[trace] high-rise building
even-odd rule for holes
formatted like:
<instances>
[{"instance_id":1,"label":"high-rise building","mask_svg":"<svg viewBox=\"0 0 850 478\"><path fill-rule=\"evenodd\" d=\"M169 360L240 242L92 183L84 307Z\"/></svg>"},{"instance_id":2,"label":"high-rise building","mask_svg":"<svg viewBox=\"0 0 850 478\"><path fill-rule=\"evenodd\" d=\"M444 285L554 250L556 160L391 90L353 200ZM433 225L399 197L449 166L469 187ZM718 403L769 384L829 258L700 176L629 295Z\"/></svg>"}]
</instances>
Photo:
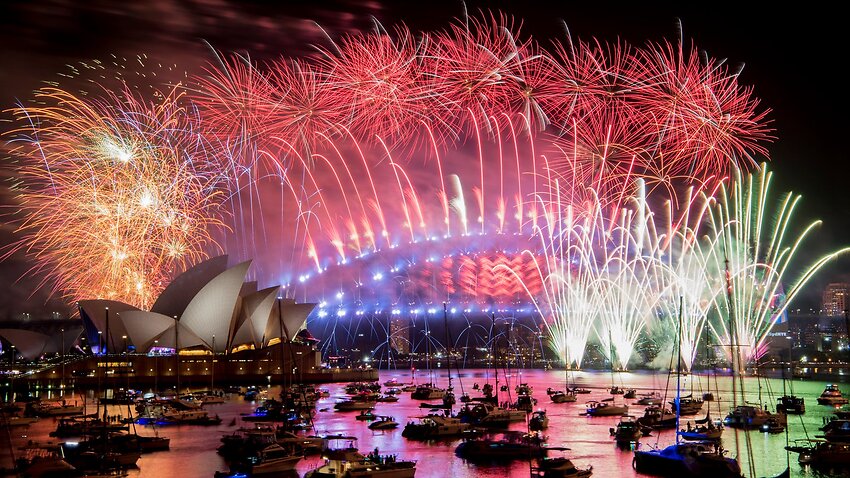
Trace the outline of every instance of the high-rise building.
<instances>
[{"instance_id":1,"label":"high-rise building","mask_svg":"<svg viewBox=\"0 0 850 478\"><path fill-rule=\"evenodd\" d=\"M389 336L390 345L399 355L408 355L410 352L410 347L409 332L408 319L404 318L397 314L391 318L389 326Z\"/></svg>"},{"instance_id":2,"label":"high-rise building","mask_svg":"<svg viewBox=\"0 0 850 478\"><path fill-rule=\"evenodd\" d=\"M822 298L823 302L822 309L822 314L829 316L836 316L843 315L845 309L850 308L850 284L846 283L829 283L824 291Z\"/></svg>"}]
</instances>

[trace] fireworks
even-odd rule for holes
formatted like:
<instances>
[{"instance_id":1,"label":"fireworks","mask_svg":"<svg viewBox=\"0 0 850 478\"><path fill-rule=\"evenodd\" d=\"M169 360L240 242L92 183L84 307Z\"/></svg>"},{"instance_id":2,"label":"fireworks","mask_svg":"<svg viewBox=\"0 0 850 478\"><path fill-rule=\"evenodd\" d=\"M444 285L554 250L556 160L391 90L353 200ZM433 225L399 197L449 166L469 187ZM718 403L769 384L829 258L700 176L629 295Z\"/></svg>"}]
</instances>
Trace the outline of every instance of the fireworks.
<instances>
[{"instance_id":1,"label":"fireworks","mask_svg":"<svg viewBox=\"0 0 850 478\"><path fill-rule=\"evenodd\" d=\"M811 228L790 246L789 218L797 199L782 202L777 223L766 224L767 177L755 191L740 182L772 137L770 124L751 88L739 85L739 73L683 44L651 43L644 47L564 38L548 49L522 32L521 23L494 13L455 22L443 30L421 33L400 25L330 40L309 57L257 62L243 55L220 55L186 88L174 87L147 104L136 91L79 98L59 89L41 90L37 98L49 106L19 108L18 155L23 156L22 239L13 250L31 250L47 280L72 299L94 295L146 306L172 274L214 250L217 241L234 254L256 259L256 279L284 285L286 296L321 303L317 313L330 330L353 317L424 316L444 301L466 314L530 314L533 308L543 317L554 349L565 363L581 366L587 343L594 335L611 361L626 369L648 324L682 319L681 359L690 368L707 323L716 339L729 341L723 277L727 256L738 337L756 352L778 314L831 254L805 271L800 280L786 285L782 281L796 248ZM361 318L345 326L348 336L358 336ZM216 227L229 215L232 232ZM723 183L734 171L736 182Z\"/></svg>"},{"instance_id":2,"label":"fireworks","mask_svg":"<svg viewBox=\"0 0 850 478\"><path fill-rule=\"evenodd\" d=\"M30 124L17 133L29 135L16 148L15 153L27 158L20 170L22 178L21 208L26 217L19 229L24 238L11 249L31 251L38 261L36 269L64 295L72 300L95 297L121 300L140 307L148 306L176 272L204 258L214 244L211 234L219 223L211 211L223 196L216 186L205 144L196 136L197 118L181 104L180 88L167 91L153 103L148 103L127 88L120 95L106 93L103 101L83 99L60 89L44 88L36 96L46 106L16 109L17 118Z\"/></svg>"}]
</instances>

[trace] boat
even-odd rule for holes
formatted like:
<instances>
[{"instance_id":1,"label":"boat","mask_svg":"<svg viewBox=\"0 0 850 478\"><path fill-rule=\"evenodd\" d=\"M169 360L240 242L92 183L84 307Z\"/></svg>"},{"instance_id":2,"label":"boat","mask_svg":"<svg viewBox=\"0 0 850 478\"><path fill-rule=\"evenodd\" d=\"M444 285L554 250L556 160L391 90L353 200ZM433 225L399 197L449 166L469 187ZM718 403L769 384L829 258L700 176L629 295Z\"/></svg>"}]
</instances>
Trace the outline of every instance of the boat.
<instances>
[{"instance_id":1,"label":"boat","mask_svg":"<svg viewBox=\"0 0 850 478\"><path fill-rule=\"evenodd\" d=\"M779 413L792 414L805 414L805 401L803 397L798 397L794 395L785 395L777 399L776 411Z\"/></svg>"},{"instance_id":2,"label":"boat","mask_svg":"<svg viewBox=\"0 0 850 478\"><path fill-rule=\"evenodd\" d=\"M643 434L640 426L633 416L627 415L622 417L615 428L610 428L609 431L610 435L615 438L616 443L619 445L629 445L638 442L640 438Z\"/></svg>"},{"instance_id":3,"label":"boat","mask_svg":"<svg viewBox=\"0 0 850 478\"><path fill-rule=\"evenodd\" d=\"M553 403L567 403L576 402L577 400L576 394L571 391L566 392L562 391L556 391L549 395Z\"/></svg>"},{"instance_id":4,"label":"boat","mask_svg":"<svg viewBox=\"0 0 850 478\"><path fill-rule=\"evenodd\" d=\"M0 418L0 427L7 427L28 426L39 421L38 417L12 416Z\"/></svg>"},{"instance_id":5,"label":"boat","mask_svg":"<svg viewBox=\"0 0 850 478\"><path fill-rule=\"evenodd\" d=\"M225 399L223 396L208 394L200 397L199 402L204 406L208 405L221 404L225 403Z\"/></svg>"},{"instance_id":6,"label":"boat","mask_svg":"<svg viewBox=\"0 0 850 478\"><path fill-rule=\"evenodd\" d=\"M795 445L790 445L785 447L787 451L798 453L798 460L800 464L809 465L813 467L823 467L827 468L836 467L847 467L850 463L850 443L841 443L831 442L820 439L814 439L804 440L795 440Z\"/></svg>"},{"instance_id":7,"label":"boat","mask_svg":"<svg viewBox=\"0 0 850 478\"><path fill-rule=\"evenodd\" d=\"M489 427L506 427L510 422L525 421L527 415L525 411L519 410L510 410L499 407L486 402L478 403L471 407L467 406L462 409L458 415L462 422L478 426Z\"/></svg>"},{"instance_id":8,"label":"boat","mask_svg":"<svg viewBox=\"0 0 850 478\"><path fill-rule=\"evenodd\" d=\"M244 458L232 464L231 468L231 472L236 471L245 473L251 476L270 474L275 474L294 470L297 463L301 460L302 456L284 448L277 444L271 444L260 450L257 453Z\"/></svg>"},{"instance_id":9,"label":"boat","mask_svg":"<svg viewBox=\"0 0 850 478\"><path fill-rule=\"evenodd\" d=\"M831 442L837 442L850 443L850 420L844 419L832 419L819 429L824 432L823 438Z\"/></svg>"},{"instance_id":10,"label":"boat","mask_svg":"<svg viewBox=\"0 0 850 478\"><path fill-rule=\"evenodd\" d=\"M50 417L80 415L84 413L84 405L72 404L67 403L63 400L59 402L30 402L26 404L25 415L29 416Z\"/></svg>"},{"instance_id":11,"label":"boat","mask_svg":"<svg viewBox=\"0 0 850 478\"><path fill-rule=\"evenodd\" d=\"M368 425L368 428L374 430L378 430L395 429L400 425L392 417L386 416L379 416L377 419Z\"/></svg>"},{"instance_id":12,"label":"boat","mask_svg":"<svg viewBox=\"0 0 850 478\"><path fill-rule=\"evenodd\" d=\"M689 421L686 427L682 429L678 432L678 436L683 439L689 441L720 441L723 431L722 425L715 425L713 421L708 417L703 420L697 420L693 427Z\"/></svg>"},{"instance_id":13,"label":"boat","mask_svg":"<svg viewBox=\"0 0 850 478\"><path fill-rule=\"evenodd\" d=\"M702 399L696 399L690 394L680 398L679 403L681 410L677 410L676 400L672 400L668 402L671 406L671 408L674 413L678 412L682 416L694 415L700 412L703 406L704 402Z\"/></svg>"},{"instance_id":14,"label":"boat","mask_svg":"<svg viewBox=\"0 0 850 478\"><path fill-rule=\"evenodd\" d=\"M652 392L652 393L641 395L639 399L635 403L638 405L648 406L659 405L663 404L663 399L661 395L657 392Z\"/></svg>"},{"instance_id":15,"label":"boat","mask_svg":"<svg viewBox=\"0 0 850 478\"><path fill-rule=\"evenodd\" d=\"M586 403L586 416L618 416L628 414L628 405L615 405L611 399L606 399L602 401L590 401Z\"/></svg>"},{"instance_id":16,"label":"boat","mask_svg":"<svg viewBox=\"0 0 850 478\"><path fill-rule=\"evenodd\" d=\"M537 401L538 400L527 394L519 394L517 398L516 402L513 403L511 408L517 410L521 410L527 412L531 412L537 404Z\"/></svg>"},{"instance_id":17,"label":"boat","mask_svg":"<svg viewBox=\"0 0 850 478\"><path fill-rule=\"evenodd\" d=\"M379 402L387 403L398 402L399 400L398 396L387 394L389 395L385 395L378 397L376 401Z\"/></svg>"},{"instance_id":18,"label":"boat","mask_svg":"<svg viewBox=\"0 0 850 478\"><path fill-rule=\"evenodd\" d=\"M707 478L738 478L742 477L740 466L736 459L726 457L725 452L716 443L700 442L680 442L661 449L638 450L634 451L633 468L638 472L657 476L672 477Z\"/></svg>"},{"instance_id":19,"label":"boat","mask_svg":"<svg viewBox=\"0 0 850 478\"><path fill-rule=\"evenodd\" d=\"M105 422L99 419L79 418L74 417L70 418L60 418L55 430L50 432L48 436L63 438L70 437L81 436L93 433L110 433L124 431L128 431L129 427L125 424L119 423Z\"/></svg>"},{"instance_id":20,"label":"boat","mask_svg":"<svg viewBox=\"0 0 850 478\"><path fill-rule=\"evenodd\" d=\"M86 476L83 472L77 469L65 460L62 447L54 444L45 444L31 443L19 449L24 453L15 460L15 469L24 476L35 478L59 477L63 477L73 478Z\"/></svg>"},{"instance_id":21,"label":"boat","mask_svg":"<svg viewBox=\"0 0 850 478\"><path fill-rule=\"evenodd\" d=\"M392 378L386 381L385 381L383 385L387 387L398 387L404 385L395 378Z\"/></svg>"},{"instance_id":22,"label":"boat","mask_svg":"<svg viewBox=\"0 0 850 478\"><path fill-rule=\"evenodd\" d=\"M844 397L838 386L834 384L828 384L817 400L819 404L831 406L844 405L848 403L848 399Z\"/></svg>"},{"instance_id":23,"label":"boat","mask_svg":"<svg viewBox=\"0 0 850 478\"><path fill-rule=\"evenodd\" d=\"M485 462L496 461L500 462L518 460L527 460L531 458L544 458L549 450L543 444L545 439L537 433L530 434L519 432L502 432L501 438L489 437L476 438L465 440L456 447L455 453L458 457L470 461L481 461Z\"/></svg>"},{"instance_id":24,"label":"boat","mask_svg":"<svg viewBox=\"0 0 850 478\"><path fill-rule=\"evenodd\" d=\"M702 397L703 401L708 401L706 402L714 401L715 399L713 392L709 391L704 393L703 393Z\"/></svg>"},{"instance_id":25,"label":"boat","mask_svg":"<svg viewBox=\"0 0 850 478\"><path fill-rule=\"evenodd\" d=\"M419 385L411 394L411 399L421 400L425 400L442 399L446 391L437 387L430 383L427 384Z\"/></svg>"},{"instance_id":26,"label":"boat","mask_svg":"<svg viewBox=\"0 0 850 478\"><path fill-rule=\"evenodd\" d=\"M625 390L617 386L612 386L609 390L610 394L613 395L623 395L625 392Z\"/></svg>"},{"instance_id":27,"label":"boat","mask_svg":"<svg viewBox=\"0 0 850 478\"><path fill-rule=\"evenodd\" d=\"M371 410L362 410L355 418L356 420L361 421L370 421L374 420L378 418L378 416L374 414Z\"/></svg>"},{"instance_id":28,"label":"boat","mask_svg":"<svg viewBox=\"0 0 850 478\"><path fill-rule=\"evenodd\" d=\"M592 466L586 469L579 469L568 459L564 457L547 457L538 461L538 465L532 468L532 478L585 478L592 476Z\"/></svg>"},{"instance_id":29,"label":"boat","mask_svg":"<svg viewBox=\"0 0 850 478\"><path fill-rule=\"evenodd\" d=\"M323 452L324 464L306 473L305 478L414 478L417 464L413 461L398 460L396 455L381 455L378 449L364 456L354 445L354 437L329 437L330 441L344 440L348 441L347 445L339 448L331 448L327 446Z\"/></svg>"},{"instance_id":30,"label":"boat","mask_svg":"<svg viewBox=\"0 0 850 478\"><path fill-rule=\"evenodd\" d=\"M636 398L637 394L636 390L634 389L627 389L624 394L624 398L628 399L632 399Z\"/></svg>"},{"instance_id":31,"label":"boat","mask_svg":"<svg viewBox=\"0 0 850 478\"><path fill-rule=\"evenodd\" d=\"M760 428L769 420L774 419L785 425L787 420L785 414L774 414L757 406L751 405L738 405L724 418L723 424L732 428L753 429Z\"/></svg>"},{"instance_id":32,"label":"boat","mask_svg":"<svg viewBox=\"0 0 850 478\"><path fill-rule=\"evenodd\" d=\"M549 423L549 419L547 415L545 410L539 410L532 413L532 415L529 419L528 426L530 431L539 431L548 428Z\"/></svg>"},{"instance_id":33,"label":"boat","mask_svg":"<svg viewBox=\"0 0 850 478\"><path fill-rule=\"evenodd\" d=\"M462 422L459 418L435 414L421 417L418 417L418 422L408 422L402 433L403 437L410 439L426 440L461 436L470 430L470 424Z\"/></svg>"},{"instance_id":34,"label":"boat","mask_svg":"<svg viewBox=\"0 0 850 478\"><path fill-rule=\"evenodd\" d=\"M417 388L417 386L412 384L411 385L407 385L400 388L401 391L404 392L414 392Z\"/></svg>"},{"instance_id":35,"label":"boat","mask_svg":"<svg viewBox=\"0 0 850 478\"><path fill-rule=\"evenodd\" d=\"M141 397L140 391L132 390L119 389L111 395L113 397L106 397L98 398L98 402L103 405L131 405Z\"/></svg>"},{"instance_id":36,"label":"boat","mask_svg":"<svg viewBox=\"0 0 850 478\"><path fill-rule=\"evenodd\" d=\"M592 392L588 389L579 387L573 387L569 390L574 394L588 394Z\"/></svg>"},{"instance_id":37,"label":"boat","mask_svg":"<svg viewBox=\"0 0 850 478\"><path fill-rule=\"evenodd\" d=\"M374 401L352 400L345 400L338 402L334 405L334 409L340 411L345 411L366 410L373 409L377 403Z\"/></svg>"},{"instance_id":38,"label":"boat","mask_svg":"<svg viewBox=\"0 0 850 478\"><path fill-rule=\"evenodd\" d=\"M637 419L637 421L642 427L646 427L658 430L665 429L675 429L677 426L677 415L669 409L658 406L648 406L644 412L644 416Z\"/></svg>"},{"instance_id":39,"label":"boat","mask_svg":"<svg viewBox=\"0 0 850 478\"><path fill-rule=\"evenodd\" d=\"M770 417L765 423L760 426L760 431L766 433L780 433L784 431L786 427L785 422L781 422L778 418L774 417Z\"/></svg>"}]
</instances>

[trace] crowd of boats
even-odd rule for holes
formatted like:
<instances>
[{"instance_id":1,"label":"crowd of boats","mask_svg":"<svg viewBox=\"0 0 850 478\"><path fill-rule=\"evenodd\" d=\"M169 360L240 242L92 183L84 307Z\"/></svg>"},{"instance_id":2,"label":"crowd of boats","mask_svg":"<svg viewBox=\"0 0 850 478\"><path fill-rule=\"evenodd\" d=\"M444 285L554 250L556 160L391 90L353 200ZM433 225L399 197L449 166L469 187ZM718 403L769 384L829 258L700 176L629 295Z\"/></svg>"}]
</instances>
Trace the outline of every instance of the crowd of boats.
<instances>
[{"instance_id":1,"label":"crowd of boats","mask_svg":"<svg viewBox=\"0 0 850 478\"><path fill-rule=\"evenodd\" d=\"M354 421L366 422L369 429L389 431L399 428L404 439L421 441L456 440L455 454L465 460L482 463L531 460L533 476L551 478L592 476L592 467L576 467L567 454L568 448L548 445L549 415L526 382L498 389L510 398L502 401L495 385L472 386L475 397L465 393L457 400L452 387L441 388L432 383L414 384L389 380L384 383L361 382L345 385L346 396L332 407L339 413L355 412ZM127 390L99 400L96 413L86 414L86 403L68 401L9 403L2 405L2 425L9 427L25 426L42 419L55 419L56 428L49 435L64 441L30 442L21 447L15 470L25 476L120 476L121 471L134 466L142 454L169 450L170 440L159 433L169 425L215 426L223 421L209 408L234 398L224 391L179 395L143 394ZM778 398L773 412L763 404L738 404L722 420L711 416L713 394L666 397L657 392L611 387L609 399L579 400L591 390L567 386L564 390L546 389L549 406L565 405L588 417L619 417L617 424L609 429L612 441L633 455L633 467L640 473L657 476L742 477L740 465L720 444L725 427L773 433L786 431L789 415L806 413L805 399L791 394ZM416 461L375 451L359 452L353 435L316 435L313 421L318 400L329 395L329 390L295 384L274 398L254 387L232 391L260 404L239 417L242 426L221 436L218 452L229 466L216 477L262 476L293 470L305 456L321 455L322 463L306 476L317 477L414 477ZM823 423L821 436L787 445L787 451L799 454L799 463L829 466L850 465L850 410L839 407L849 402L837 385L828 385L817 401L821 405L835 408L835 414ZM421 414L400 423L392 416L373 412L379 402L394 403L403 393L420 402ZM642 439L667 428L676 432L675 443L664 448L641 443ZM109 415L106 405L125 410L126 414ZM513 423L524 423L524 431L508 430ZM139 433L136 425L145 425L154 435Z\"/></svg>"}]
</instances>

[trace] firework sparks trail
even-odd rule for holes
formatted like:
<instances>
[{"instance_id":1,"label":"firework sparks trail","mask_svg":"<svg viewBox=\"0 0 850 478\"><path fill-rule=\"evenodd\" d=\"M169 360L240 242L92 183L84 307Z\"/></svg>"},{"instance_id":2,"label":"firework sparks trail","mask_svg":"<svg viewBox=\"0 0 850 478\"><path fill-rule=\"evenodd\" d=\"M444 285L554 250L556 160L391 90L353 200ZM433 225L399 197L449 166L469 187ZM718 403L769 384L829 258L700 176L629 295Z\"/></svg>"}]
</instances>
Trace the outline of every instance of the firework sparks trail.
<instances>
[{"instance_id":1,"label":"firework sparks trail","mask_svg":"<svg viewBox=\"0 0 850 478\"><path fill-rule=\"evenodd\" d=\"M729 293L722 293L716 298L719 320L708 322L711 332L720 344L726 344L726 354L731 354L728 345L736 338L742 363L758 360L766 351L766 338L773 325L782 318L788 306L814 274L827 263L850 250L846 248L827 254L803 269L799 276L792 278L789 267L806 239L820 221L812 222L795 235L791 222L801 197L790 192L778 200L771 197L771 174L763 164L761 172L745 176L739 172L729 187L722 186L709 215L711 230L707 263L711 270L720 272L713 280L721 288L729 287ZM735 338L730 327L734 322Z\"/></svg>"}]
</instances>

